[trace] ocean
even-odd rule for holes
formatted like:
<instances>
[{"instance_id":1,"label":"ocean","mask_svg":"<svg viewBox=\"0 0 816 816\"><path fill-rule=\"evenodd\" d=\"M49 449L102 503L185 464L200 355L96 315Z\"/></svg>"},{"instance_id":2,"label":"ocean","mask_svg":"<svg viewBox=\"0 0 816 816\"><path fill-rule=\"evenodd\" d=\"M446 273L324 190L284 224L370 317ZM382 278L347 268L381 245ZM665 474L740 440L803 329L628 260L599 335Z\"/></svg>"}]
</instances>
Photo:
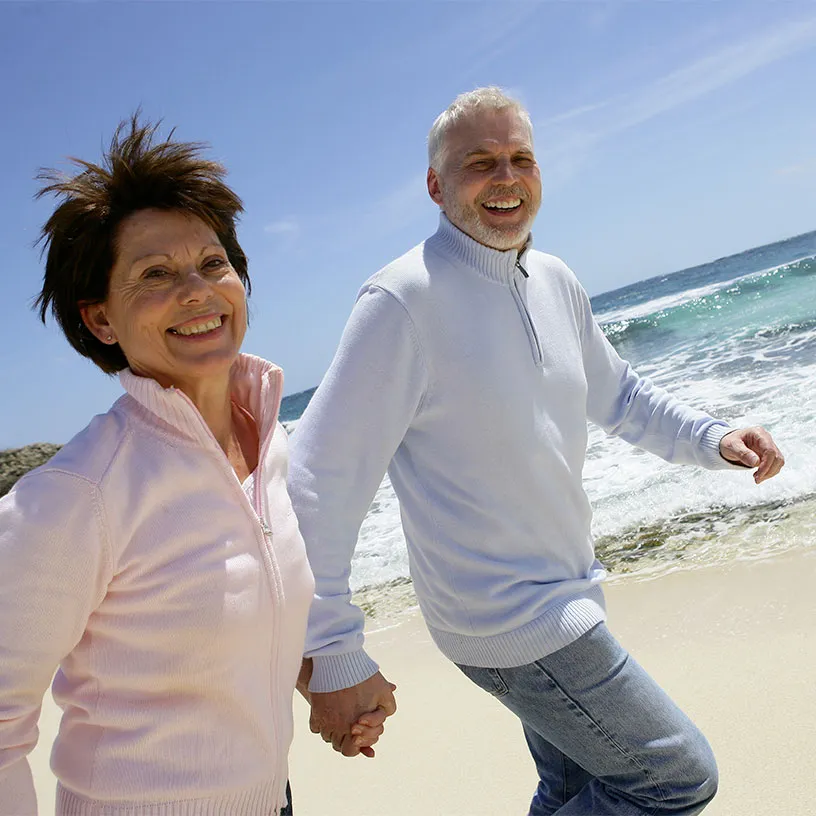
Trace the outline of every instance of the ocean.
<instances>
[{"instance_id":1,"label":"ocean","mask_svg":"<svg viewBox=\"0 0 816 816\"><path fill-rule=\"evenodd\" d=\"M635 369L687 402L737 426L761 424L771 432L787 459L782 474L758 487L747 473L713 472L691 467L671 465L591 426L583 482L594 509L593 528L597 554L614 580L647 580L674 570L700 568L739 559L764 559L791 549L816 546L816 231L664 276L652 278L592 298L593 310L607 337ZM412 605L407 556L396 498L386 475L361 528L350 580L358 602L369 612ZM314 389L285 398L281 413L290 431L296 433L297 421Z\"/></svg>"}]
</instances>

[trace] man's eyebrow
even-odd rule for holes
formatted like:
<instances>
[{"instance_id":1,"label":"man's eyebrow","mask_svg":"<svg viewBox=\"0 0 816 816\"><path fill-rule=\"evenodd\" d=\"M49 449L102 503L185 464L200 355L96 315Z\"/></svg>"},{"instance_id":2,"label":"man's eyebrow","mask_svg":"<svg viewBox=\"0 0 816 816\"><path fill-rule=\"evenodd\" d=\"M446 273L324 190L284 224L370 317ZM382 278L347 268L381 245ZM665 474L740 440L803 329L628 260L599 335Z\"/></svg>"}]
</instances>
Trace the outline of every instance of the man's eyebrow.
<instances>
[{"instance_id":1,"label":"man's eyebrow","mask_svg":"<svg viewBox=\"0 0 816 816\"><path fill-rule=\"evenodd\" d=\"M465 153L464 157L465 159L476 156L492 155L493 151L487 147L479 146ZM523 154L533 155L533 151L531 147L523 146L511 152L515 155L524 153Z\"/></svg>"},{"instance_id":2,"label":"man's eyebrow","mask_svg":"<svg viewBox=\"0 0 816 816\"><path fill-rule=\"evenodd\" d=\"M467 158L478 155L488 155L492 153L490 149L486 147L477 147L465 153L464 158Z\"/></svg>"}]
</instances>

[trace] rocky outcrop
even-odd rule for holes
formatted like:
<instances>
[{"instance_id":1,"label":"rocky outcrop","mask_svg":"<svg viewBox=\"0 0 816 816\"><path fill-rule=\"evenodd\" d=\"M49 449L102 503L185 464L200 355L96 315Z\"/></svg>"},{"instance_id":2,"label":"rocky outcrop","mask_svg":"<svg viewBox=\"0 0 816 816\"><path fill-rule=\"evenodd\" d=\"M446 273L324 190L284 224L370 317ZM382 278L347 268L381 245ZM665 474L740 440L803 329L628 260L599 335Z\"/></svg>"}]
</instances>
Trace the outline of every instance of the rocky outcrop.
<instances>
[{"instance_id":1,"label":"rocky outcrop","mask_svg":"<svg viewBox=\"0 0 816 816\"><path fill-rule=\"evenodd\" d=\"M22 448L0 451L0 496L5 495L19 478L32 469L46 462L59 450L61 446L48 443L36 443Z\"/></svg>"}]
</instances>

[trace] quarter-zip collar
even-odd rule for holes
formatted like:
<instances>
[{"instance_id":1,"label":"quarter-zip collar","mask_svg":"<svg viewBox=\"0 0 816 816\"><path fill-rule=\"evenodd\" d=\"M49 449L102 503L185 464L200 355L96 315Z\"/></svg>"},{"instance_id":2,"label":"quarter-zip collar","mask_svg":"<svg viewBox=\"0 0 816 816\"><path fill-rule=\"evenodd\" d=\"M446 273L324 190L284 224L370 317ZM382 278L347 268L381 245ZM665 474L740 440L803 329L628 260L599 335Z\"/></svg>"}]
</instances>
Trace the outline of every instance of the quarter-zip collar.
<instances>
[{"instance_id":1,"label":"quarter-zip collar","mask_svg":"<svg viewBox=\"0 0 816 816\"><path fill-rule=\"evenodd\" d=\"M275 432L282 394L283 374L279 367L261 358L247 354L240 354L231 368L230 374L232 399L251 414L257 422L261 443ZM204 445L211 445L214 439L191 400L176 387L164 388L154 379L137 375L127 368L119 373L119 380L126 392L143 407L184 435Z\"/></svg>"},{"instance_id":2,"label":"quarter-zip collar","mask_svg":"<svg viewBox=\"0 0 816 816\"><path fill-rule=\"evenodd\" d=\"M442 255L449 257L471 268L484 278L498 283L509 284L517 272L526 273L519 269L518 264L524 265L524 259L532 245L532 234L530 234L524 247L519 253L516 249L504 251L496 250L479 243L452 224L442 211L438 231L426 241L433 249Z\"/></svg>"}]
</instances>

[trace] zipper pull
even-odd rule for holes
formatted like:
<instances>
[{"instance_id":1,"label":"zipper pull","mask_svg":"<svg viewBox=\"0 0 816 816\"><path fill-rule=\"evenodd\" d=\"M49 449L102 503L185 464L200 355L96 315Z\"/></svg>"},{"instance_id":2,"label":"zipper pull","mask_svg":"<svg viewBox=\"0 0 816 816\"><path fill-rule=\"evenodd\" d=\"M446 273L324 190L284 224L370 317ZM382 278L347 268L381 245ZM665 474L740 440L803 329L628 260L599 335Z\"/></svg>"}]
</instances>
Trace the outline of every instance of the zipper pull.
<instances>
[{"instance_id":1,"label":"zipper pull","mask_svg":"<svg viewBox=\"0 0 816 816\"><path fill-rule=\"evenodd\" d=\"M521 272L525 278L529 278L529 274L521 263L519 259L517 258L516 262L516 266Z\"/></svg>"},{"instance_id":2,"label":"zipper pull","mask_svg":"<svg viewBox=\"0 0 816 816\"><path fill-rule=\"evenodd\" d=\"M272 537L273 533L266 523L264 519L258 516L258 520L260 524L264 536L268 537Z\"/></svg>"}]
</instances>

